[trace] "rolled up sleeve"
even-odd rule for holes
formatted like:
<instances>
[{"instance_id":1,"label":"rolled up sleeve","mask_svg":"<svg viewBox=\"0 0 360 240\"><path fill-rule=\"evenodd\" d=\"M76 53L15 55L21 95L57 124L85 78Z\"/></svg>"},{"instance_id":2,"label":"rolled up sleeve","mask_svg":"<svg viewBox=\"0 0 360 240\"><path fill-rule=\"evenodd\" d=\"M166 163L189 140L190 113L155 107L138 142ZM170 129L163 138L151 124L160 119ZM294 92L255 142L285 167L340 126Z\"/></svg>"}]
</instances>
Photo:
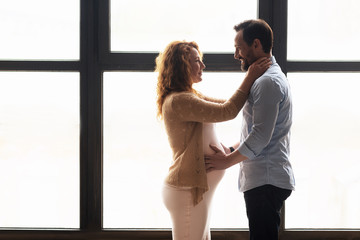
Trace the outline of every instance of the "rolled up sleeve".
<instances>
[{"instance_id":1,"label":"rolled up sleeve","mask_svg":"<svg viewBox=\"0 0 360 240\"><path fill-rule=\"evenodd\" d=\"M279 110L279 105L283 97L283 94L279 85L269 77L259 79L254 85L252 91L252 121L251 129L249 134L245 140L240 146L238 150L243 155L250 159L254 158L260 154L263 150L269 143L273 134L275 127Z\"/></svg>"}]
</instances>

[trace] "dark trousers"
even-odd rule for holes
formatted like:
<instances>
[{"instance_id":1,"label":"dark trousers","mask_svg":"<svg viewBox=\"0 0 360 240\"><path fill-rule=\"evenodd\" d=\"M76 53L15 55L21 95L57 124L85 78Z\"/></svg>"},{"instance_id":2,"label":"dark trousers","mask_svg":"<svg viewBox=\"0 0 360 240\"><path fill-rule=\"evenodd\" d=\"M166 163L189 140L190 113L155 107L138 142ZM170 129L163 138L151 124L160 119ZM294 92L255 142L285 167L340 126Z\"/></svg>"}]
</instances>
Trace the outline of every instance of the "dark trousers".
<instances>
[{"instance_id":1,"label":"dark trousers","mask_svg":"<svg viewBox=\"0 0 360 240\"><path fill-rule=\"evenodd\" d=\"M244 195L246 206L247 215L249 223L250 240L278 240L278 235L280 223L280 211L282 207L284 202L290 195L292 191L291 190L283 189L276 187L272 185L264 185L244 192Z\"/></svg>"}]
</instances>

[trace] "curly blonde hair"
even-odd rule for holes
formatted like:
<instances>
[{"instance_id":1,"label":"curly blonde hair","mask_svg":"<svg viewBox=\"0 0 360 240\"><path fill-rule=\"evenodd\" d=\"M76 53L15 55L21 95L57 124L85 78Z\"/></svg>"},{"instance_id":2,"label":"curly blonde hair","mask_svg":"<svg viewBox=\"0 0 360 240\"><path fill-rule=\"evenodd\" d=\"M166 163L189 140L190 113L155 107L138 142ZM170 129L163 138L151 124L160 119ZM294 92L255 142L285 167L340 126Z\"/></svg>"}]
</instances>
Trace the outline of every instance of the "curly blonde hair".
<instances>
[{"instance_id":1,"label":"curly blonde hair","mask_svg":"<svg viewBox=\"0 0 360 240\"><path fill-rule=\"evenodd\" d=\"M155 72L158 72L157 93L157 116L160 120L163 117L162 112L162 106L166 97L173 92L181 92L183 91L196 92L192 87L191 73L190 54L191 49L194 48L198 51L202 59L202 55L196 42L174 41L167 45L164 51L160 53L156 59L156 65Z\"/></svg>"}]
</instances>

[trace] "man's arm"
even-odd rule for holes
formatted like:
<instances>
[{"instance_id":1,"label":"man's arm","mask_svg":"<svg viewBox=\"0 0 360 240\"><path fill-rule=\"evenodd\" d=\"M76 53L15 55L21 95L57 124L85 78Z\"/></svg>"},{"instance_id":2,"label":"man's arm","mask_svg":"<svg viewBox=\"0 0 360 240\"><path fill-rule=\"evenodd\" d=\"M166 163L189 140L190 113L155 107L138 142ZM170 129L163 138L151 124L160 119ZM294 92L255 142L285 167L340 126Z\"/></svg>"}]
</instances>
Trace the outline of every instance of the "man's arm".
<instances>
[{"instance_id":1,"label":"man's arm","mask_svg":"<svg viewBox=\"0 0 360 240\"><path fill-rule=\"evenodd\" d=\"M269 77L262 77L259 81L254 84L254 88L252 93L253 101L251 121L252 121L252 126L251 131L244 141L237 150L250 159L254 158L261 153L266 146L270 143L276 124L278 116L279 110L279 105L283 98L283 94L280 85L276 81Z\"/></svg>"},{"instance_id":2,"label":"man's arm","mask_svg":"<svg viewBox=\"0 0 360 240\"><path fill-rule=\"evenodd\" d=\"M209 172L215 170L219 170L226 169L238 163L247 159L247 157L241 154L239 151L235 150L235 151L231 153L226 155L215 146L211 145L210 146L215 152L216 153L211 155L205 154L205 159L206 171Z\"/></svg>"},{"instance_id":3,"label":"man's arm","mask_svg":"<svg viewBox=\"0 0 360 240\"><path fill-rule=\"evenodd\" d=\"M252 159L266 147L272 136L276 122L278 113L279 105L282 95L278 85L268 78L269 79L262 79L261 84L258 83L254 88L254 98L252 126L253 126L250 134L240 146L240 147L235 148L235 151L227 155L224 154L214 147L211 148L217 153L214 155L205 155L205 162L207 171L225 169L247 159Z\"/></svg>"}]
</instances>

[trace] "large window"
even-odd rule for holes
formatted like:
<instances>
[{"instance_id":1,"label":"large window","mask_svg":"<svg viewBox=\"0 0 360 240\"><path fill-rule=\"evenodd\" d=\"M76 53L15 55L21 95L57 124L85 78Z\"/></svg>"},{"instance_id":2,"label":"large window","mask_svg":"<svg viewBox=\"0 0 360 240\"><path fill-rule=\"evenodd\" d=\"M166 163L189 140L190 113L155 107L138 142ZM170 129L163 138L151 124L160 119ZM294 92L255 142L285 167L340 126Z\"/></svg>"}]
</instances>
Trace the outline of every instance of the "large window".
<instances>
[{"instance_id":1,"label":"large window","mask_svg":"<svg viewBox=\"0 0 360 240\"><path fill-rule=\"evenodd\" d=\"M285 228L292 229L360 229L358 202L360 198L360 194L353 190L360 187L360 181L354 169L358 160L360 133L358 124L360 113L357 109L356 104L359 100L356 90L360 86L359 75L359 65L354 62L359 60L359 50L352 47L360 38L356 25L359 20L360 2L350 0L344 1L335 0L327 1L325 6L323 1L302 1L288 0L288 42L287 55L290 71L287 75L292 88L294 104L294 123L292 129L292 148L291 155L296 177L297 188L287 202L286 207ZM299 18L302 12L306 12L306 18Z\"/></svg>"},{"instance_id":2,"label":"large window","mask_svg":"<svg viewBox=\"0 0 360 240\"><path fill-rule=\"evenodd\" d=\"M30 71L0 71L0 187L2 194L0 209L2 213L0 217L0 228L62 228L75 229L80 227L79 205L80 189L79 154L80 120L80 90L79 72L64 72L59 69L52 68L50 72L41 70L45 68L38 61L42 59L50 59L54 62L43 63L47 65L56 64L54 60L73 59L79 59L79 27L80 5L79 1L69 0L62 1L54 0L50 1L38 0L31 1L23 0L14 0L8 1L0 0L0 26L2 33L0 41L0 57L2 70L32 70ZM27 63L31 64L25 67Z\"/></svg>"},{"instance_id":3,"label":"large window","mask_svg":"<svg viewBox=\"0 0 360 240\"><path fill-rule=\"evenodd\" d=\"M275 38L273 53L288 77L292 89L294 105L294 122L292 130L291 157L296 179L296 189L286 203L282 213L281 239L356 239L360 237L359 178L357 172L360 139L358 97L360 62L357 44L360 39L357 29L360 13L360 3L356 0L301 0L216 1L122 0L0 0L0 27L3 36L0 41L0 187L2 194L0 202L0 239L131 239L171 239L170 219L161 199L161 186L171 160L171 152L162 123L156 120L154 60L157 54L172 40L194 40L200 44L206 66L203 81L196 86L200 91L211 96L226 98L230 96L244 76L233 56L234 25L246 19L255 18L265 19L273 29ZM212 240L248 239L247 222L243 197L237 190L238 167L229 168L215 195L212 222ZM239 140L241 125L241 115L229 122L216 124L218 137L226 145Z\"/></svg>"},{"instance_id":4,"label":"large window","mask_svg":"<svg viewBox=\"0 0 360 240\"><path fill-rule=\"evenodd\" d=\"M355 229L360 227L360 208L358 203L360 199L360 193L353 189L360 189L360 179L356 168L360 151L359 145L360 141L360 109L355 106L360 100L357 90L360 86L359 73L289 73L288 76L292 89L294 105L294 123L292 129L292 142L291 157L296 176L296 190L286 203L286 228L332 228Z\"/></svg>"},{"instance_id":5,"label":"large window","mask_svg":"<svg viewBox=\"0 0 360 240\"><path fill-rule=\"evenodd\" d=\"M358 29L360 3L356 0L328 0L325 5L323 0L304 0L300 1L294 0L289 0L288 27L288 60L321 61L360 61L360 49L355 47L360 40L360 33ZM303 17L305 13L306 17Z\"/></svg>"},{"instance_id":6,"label":"large window","mask_svg":"<svg viewBox=\"0 0 360 240\"><path fill-rule=\"evenodd\" d=\"M0 227L73 228L79 228L79 92L79 85L78 74L73 73L5 72L0 72L0 110L1 114L0 127L0 188L3 194L0 207L1 214L0 219Z\"/></svg>"},{"instance_id":7,"label":"large window","mask_svg":"<svg viewBox=\"0 0 360 240\"><path fill-rule=\"evenodd\" d=\"M255 18L257 13L257 2L255 1L245 3L237 0L230 0L224 1L220 4L214 0L207 1L191 0L174 1L162 0L153 1L141 0L111 0L111 51L132 51L136 52L143 51L148 51L157 52L161 50L171 41L178 40L196 41L200 46L202 51L211 52L232 52L234 47L233 38L233 25L246 19Z\"/></svg>"},{"instance_id":8,"label":"large window","mask_svg":"<svg viewBox=\"0 0 360 240\"><path fill-rule=\"evenodd\" d=\"M121 72L106 72L104 76L104 220L103 227L108 228L170 228L169 220L161 200L161 186L171 155L167 140L160 123L156 119L155 91L156 83L156 77L154 73ZM126 84L124 89L124 80Z\"/></svg>"},{"instance_id":9,"label":"large window","mask_svg":"<svg viewBox=\"0 0 360 240\"><path fill-rule=\"evenodd\" d=\"M7 0L0 0L0 26L2 37L0 39L0 59L4 60L13 59L79 59L79 7L80 5L78 0Z\"/></svg>"}]
</instances>

